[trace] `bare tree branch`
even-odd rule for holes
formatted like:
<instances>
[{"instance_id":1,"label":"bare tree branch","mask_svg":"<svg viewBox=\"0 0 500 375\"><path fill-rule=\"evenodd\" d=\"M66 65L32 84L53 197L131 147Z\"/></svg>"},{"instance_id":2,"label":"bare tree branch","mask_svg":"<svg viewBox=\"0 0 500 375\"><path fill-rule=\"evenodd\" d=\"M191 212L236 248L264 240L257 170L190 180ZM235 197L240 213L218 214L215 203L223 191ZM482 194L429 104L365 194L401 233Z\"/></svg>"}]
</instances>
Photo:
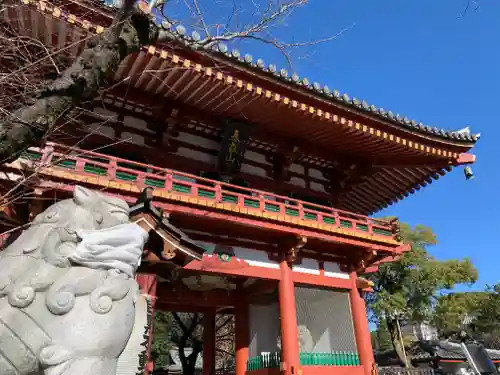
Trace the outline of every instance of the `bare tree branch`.
<instances>
[{"instance_id":1,"label":"bare tree branch","mask_svg":"<svg viewBox=\"0 0 500 375\"><path fill-rule=\"evenodd\" d=\"M473 11L477 11L479 7L479 0L466 0L466 5L464 9L461 14L461 15L458 16L458 18L461 18L465 16L466 14L470 9L471 8L473 8Z\"/></svg>"},{"instance_id":2,"label":"bare tree branch","mask_svg":"<svg viewBox=\"0 0 500 375\"><path fill-rule=\"evenodd\" d=\"M137 50L150 36L150 29L149 20L139 12L133 17L135 0L125 0L122 7L117 13L113 20L111 27L106 30L101 37L89 41L89 47L56 79L47 85L43 89L34 99L33 104L20 108L7 116L0 124L0 160L4 161L15 157L27 147L38 145L53 128L61 117L79 103L85 100L91 100L104 83L107 75L118 67L120 61L124 58L133 50Z\"/></svg>"},{"instance_id":3,"label":"bare tree branch","mask_svg":"<svg viewBox=\"0 0 500 375\"><path fill-rule=\"evenodd\" d=\"M201 9L199 5L198 0L193 0L194 9L197 16L200 21L207 36L208 38L209 36L210 38L211 34L203 16Z\"/></svg>"},{"instance_id":4,"label":"bare tree branch","mask_svg":"<svg viewBox=\"0 0 500 375\"><path fill-rule=\"evenodd\" d=\"M266 9L261 12L258 4L254 4L260 17L255 23L246 25L241 30L230 30L230 26L231 20L237 16L237 7L235 2L233 5L233 10L226 23L222 32L220 32L220 25L216 25L216 34L211 33L204 16L199 5L199 0L193 0L192 6L185 0L183 0L188 9L203 27L205 37L198 41L193 43L198 46L210 48L220 43L247 39L254 40L270 45L279 50L286 60L290 68L292 64L291 58L289 53L291 49L316 45L334 40L355 26L354 23L333 35L327 37L309 41L297 42L284 42L270 35L270 28L293 13L297 9L307 4L309 0L293 0L288 2L284 2L269 0ZM167 28L161 31L158 41L163 42L176 38Z\"/></svg>"}]
</instances>

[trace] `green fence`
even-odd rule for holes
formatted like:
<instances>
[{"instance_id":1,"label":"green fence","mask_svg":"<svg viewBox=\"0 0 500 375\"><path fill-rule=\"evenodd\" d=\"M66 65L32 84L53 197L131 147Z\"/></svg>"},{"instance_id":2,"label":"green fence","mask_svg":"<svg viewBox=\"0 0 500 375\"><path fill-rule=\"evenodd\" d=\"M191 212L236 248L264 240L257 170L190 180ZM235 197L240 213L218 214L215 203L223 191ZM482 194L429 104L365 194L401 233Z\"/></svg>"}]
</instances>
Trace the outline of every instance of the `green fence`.
<instances>
[{"instance_id":1,"label":"green fence","mask_svg":"<svg viewBox=\"0 0 500 375\"><path fill-rule=\"evenodd\" d=\"M335 351L337 352L319 353L312 353L304 352L300 353L300 365L307 366L356 366L360 365L359 359L359 355L355 353L343 351ZM281 360L281 353L268 353L248 359L247 368L249 371L269 368L279 368Z\"/></svg>"}]
</instances>

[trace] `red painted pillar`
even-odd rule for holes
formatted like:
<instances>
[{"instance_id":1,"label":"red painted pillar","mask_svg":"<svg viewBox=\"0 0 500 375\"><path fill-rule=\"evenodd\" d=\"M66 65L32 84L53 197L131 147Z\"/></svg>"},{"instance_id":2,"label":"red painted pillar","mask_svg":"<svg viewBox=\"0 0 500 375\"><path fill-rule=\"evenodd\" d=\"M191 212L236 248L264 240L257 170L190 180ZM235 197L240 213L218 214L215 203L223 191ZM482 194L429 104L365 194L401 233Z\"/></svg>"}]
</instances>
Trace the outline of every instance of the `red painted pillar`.
<instances>
[{"instance_id":1,"label":"red painted pillar","mask_svg":"<svg viewBox=\"0 0 500 375\"><path fill-rule=\"evenodd\" d=\"M136 274L136 280L139 285L142 294L145 294L148 299L149 299L152 310L151 310L153 321L151 325L149 335L149 339L147 351L147 357L145 373L147 374L152 372L154 365L152 361L150 360L151 348L153 340L154 310L156 301L157 289L157 284L156 275L152 274Z\"/></svg>"},{"instance_id":2,"label":"red painted pillar","mask_svg":"<svg viewBox=\"0 0 500 375\"><path fill-rule=\"evenodd\" d=\"M215 325L216 315L214 310L210 310L205 312L204 311L203 320L203 375L215 375L215 361L216 329Z\"/></svg>"},{"instance_id":3,"label":"red painted pillar","mask_svg":"<svg viewBox=\"0 0 500 375\"><path fill-rule=\"evenodd\" d=\"M235 347L236 351L235 362L236 362L235 375L245 375L247 368L247 364L249 357L249 343L250 339L249 334L249 308L248 304L242 304L235 309Z\"/></svg>"},{"instance_id":4,"label":"red painted pillar","mask_svg":"<svg viewBox=\"0 0 500 375\"><path fill-rule=\"evenodd\" d=\"M360 360L360 364L364 367L364 375L370 375L374 362L374 358L366 310L365 303L361 293L358 289L356 285L357 274L353 271L350 275L352 288L350 291L350 297L351 307L354 329L357 348Z\"/></svg>"},{"instance_id":5,"label":"red painted pillar","mask_svg":"<svg viewBox=\"0 0 500 375\"><path fill-rule=\"evenodd\" d=\"M279 298L280 316L281 332L282 370L285 375L297 375L299 368L299 351L295 296L293 276L292 270L286 259L285 253L282 253L280 262L281 278L279 284Z\"/></svg>"}]
</instances>

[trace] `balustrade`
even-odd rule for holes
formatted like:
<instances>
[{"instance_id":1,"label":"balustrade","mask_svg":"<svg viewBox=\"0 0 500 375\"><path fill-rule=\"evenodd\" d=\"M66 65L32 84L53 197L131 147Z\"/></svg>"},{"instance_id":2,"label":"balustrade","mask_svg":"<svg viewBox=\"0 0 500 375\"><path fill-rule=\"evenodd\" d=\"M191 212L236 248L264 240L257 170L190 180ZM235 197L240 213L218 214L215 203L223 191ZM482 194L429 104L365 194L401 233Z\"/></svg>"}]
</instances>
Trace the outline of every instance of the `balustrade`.
<instances>
[{"instance_id":1,"label":"balustrade","mask_svg":"<svg viewBox=\"0 0 500 375\"><path fill-rule=\"evenodd\" d=\"M300 364L303 366L360 366L359 355L356 353L341 351L336 351L334 352L317 353L301 352L300 355ZM278 352L274 353L263 353L259 356L253 357L248 360L247 367L248 371L259 370L267 368L279 368L281 361L281 354Z\"/></svg>"},{"instance_id":2,"label":"balustrade","mask_svg":"<svg viewBox=\"0 0 500 375\"><path fill-rule=\"evenodd\" d=\"M397 226L386 220L374 219L363 215L302 201L296 199L254 189L242 187L181 172L135 162L99 153L64 147L59 145L50 143L44 149L32 148L21 157L42 168L60 168L82 175L107 177L110 181L132 183L140 189L148 187L169 192L175 194L193 197L217 203L234 205L244 209L260 211L264 217L288 217L290 222L301 221L317 223L319 227L327 225L351 231L372 235L376 237L395 238Z\"/></svg>"}]
</instances>

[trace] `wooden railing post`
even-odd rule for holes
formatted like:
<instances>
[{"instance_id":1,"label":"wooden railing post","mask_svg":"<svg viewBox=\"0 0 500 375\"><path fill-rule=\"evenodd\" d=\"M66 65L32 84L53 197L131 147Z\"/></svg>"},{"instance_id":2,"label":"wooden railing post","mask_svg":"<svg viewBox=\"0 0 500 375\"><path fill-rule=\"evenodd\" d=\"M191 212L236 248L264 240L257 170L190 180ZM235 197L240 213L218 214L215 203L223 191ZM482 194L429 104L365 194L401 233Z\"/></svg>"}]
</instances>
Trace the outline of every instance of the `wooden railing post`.
<instances>
[{"instance_id":1,"label":"wooden railing post","mask_svg":"<svg viewBox=\"0 0 500 375\"><path fill-rule=\"evenodd\" d=\"M165 180L165 189L170 192L173 188L173 176L171 172L168 172L168 173Z\"/></svg>"},{"instance_id":2,"label":"wooden railing post","mask_svg":"<svg viewBox=\"0 0 500 375\"><path fill-rule=\"evenodd\" d=\"M48 166L51 164L54 150L54 147L51 145L47 145L49 146L44 147L42 151L42 155L41 157L40 164L43 166Z\"/></svg>"},{"instance_id":3,"label":"wooden railing post","mask_svg":"<svg viewBox=\"0 0 500 375\"><path fill-rule=\"evenodd\" d=\"M221 203L222 201L222 189L221 185L217 183L215 186L215 199L217 203Z\"/></svg>"},{"instance_id":4,"label":"wooden railing post","mask_svg":"<svg viewBox=\"0 0 500 375\"><path fill-rule=\"evenodd\" d=\"M198 189L198 185L196 184L195 184L191 186L191 195L194 197L198 197L199 195Z\"/></svg>"},{"instance_id":5,"label":"wooden railing post","mask_svg":"<svg viewBox=\"0 0 500 375\"><path fill-rule=\"evenodd\" d=\"M142 190L146 187L145 180L145 174L143 173L138 173L137 175L136 182L141 190Z\"/></svg>"},{"instance_id":6,"label":"wooden railing post","mask_svg":"<svg viewBox=\"0 0 500 375\"><path fill-rule=\"evenodd\" d=\"M244 198L245 200L244 196L243 196L239 194L237 194L237 203L238 207L243 208L245 207L245 203Z\"/></svg>"},{"instance_id":7,"label":"wooden railing post","mask_svg":"<svg viewBox=\"0 0 500 375\"><path fill-rule=\"evenodd\" d=\"M79 158L76 159L75 167L75 171L81 173L85 172L84 171L84 169L86 162L86 160Z\"/></svg>"},{"instance_id":8,"label":"wooden railing post","mask_svg":"<svg viewBox=\"0 0 500 375\"><path fill-rule=\"evenodd\" d=\"M297 202L298 204L297 203L298 213L298 218L301 220L305 219L304 218L304 208L302 202Z\"/></svg>"},{"instance_id":9,"label":"wooden railing post","mask_svg":"<svg viewBox=\"0 0 500 375\"><path fill-rule=\"evenodd\" d=\"M340 217L338 211L334 209L333 212L335 226L340 227Z\"/></svg>"},{"instance_id":10,"label":"wooden railing post","mask_svg":"<svg viewBox=\"0 0 500 375\"><path fill-rule=\"evenodd\" d=\"M323 223L323 215L322 213L318 213L317 216L317 221L321 226Z\"/></svg>"},{"instance_id":11,"label":"wooden railing post","mask_svg":"<svg viewBox=\"0 0 500 375\"><path fill-rule=\"evenodd\" d=\"M370 219L369 221L368 219L367 224L367 229L369 234L373 234L373 224Z\"/></svg>"},{"instance_id":12,"label":"wooden railing post","mask_svg":"<svg viewBox=\"0 0 500 375\"><path fill-rule=\"evenodd\" d=\"M262 212L265 211L265 199L263 194L259 194L258 196L259 198L259 208Z\"/></svg>"},{"instance_id":13,"label":"wooden railing post","mask_svg":"<svg viewBox=\"0 0 500 375\"><path fill-rule=\"evenodd\" d=\"M113 179L116 175L117 166L117 162L116 159L111 159L109 165L107 169L107 177L110 177L108 178Z\"/></svg>"}]
</instances>

